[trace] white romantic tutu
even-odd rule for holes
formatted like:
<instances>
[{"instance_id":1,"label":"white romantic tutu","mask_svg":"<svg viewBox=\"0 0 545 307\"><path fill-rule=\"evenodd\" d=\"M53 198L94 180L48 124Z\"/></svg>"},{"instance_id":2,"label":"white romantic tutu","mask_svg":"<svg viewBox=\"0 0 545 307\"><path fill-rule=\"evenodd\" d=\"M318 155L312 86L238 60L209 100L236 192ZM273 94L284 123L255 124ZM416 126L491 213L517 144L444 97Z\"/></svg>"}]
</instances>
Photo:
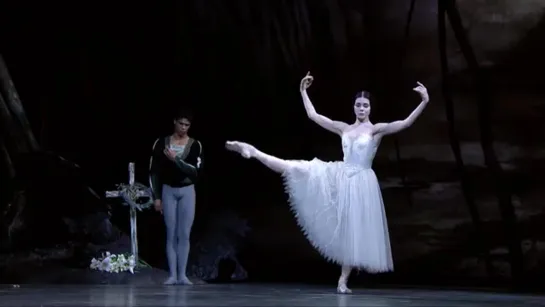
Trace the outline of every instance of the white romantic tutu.
<instances>
[{"instance_id":1,"label":"white romantic tutu","mask_svg":"<svg viewBox=\"0 0 545 307\"><path fill-rule=\"evenodd\" d=\"M374 273L392 271L393 267L388 228L381 192L376 175L372 169L340 162L325 162L317 159L311 161L291 160L292 167L283 174L286 190L290 197L290 205L300 226L311 243L325 258L338 264L356 267Z\"/></svg>"}]
</instances>

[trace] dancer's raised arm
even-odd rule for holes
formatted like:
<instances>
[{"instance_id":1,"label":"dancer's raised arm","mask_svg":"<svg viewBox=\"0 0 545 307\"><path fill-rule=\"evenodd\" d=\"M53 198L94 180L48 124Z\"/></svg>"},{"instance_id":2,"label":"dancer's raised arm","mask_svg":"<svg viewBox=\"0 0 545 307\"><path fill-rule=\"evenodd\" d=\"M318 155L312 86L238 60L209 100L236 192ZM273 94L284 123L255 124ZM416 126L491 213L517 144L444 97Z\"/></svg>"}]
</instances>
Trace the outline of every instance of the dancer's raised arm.
<instances>
[{"instance_id":1,"label":"dancer's raised arm","mask_svg":"<svg viewBox=\"0 0 545 307\"><path fill-rule=\"evenodd\" d=\"M306 112L308 117L313 121L323 128L336 134L341 135L349 125L343 122L337 121L332 120L324 116L317 113L306 91L310 86L312 84L313 78L308 72L307 75L301 80L300 85L300 90Z\"/></svg>"},{"instance_id":2,"label":"dancer's raised arm","mask_svg":"<svg viewBox=\"0 0 545 307\"><path fill-rule=\"evenodd\" d=\"M413 89L415 92L419 93L422 99L421 103L418 106L407 118L389 123L378 123L374 125L374 134L379 135L384 135L393 134L401 131L411 126L420 115L429 102L429 98L427 90L425 86L421 83L417 82L418 86Z\"/></svg>"}]
</instances>

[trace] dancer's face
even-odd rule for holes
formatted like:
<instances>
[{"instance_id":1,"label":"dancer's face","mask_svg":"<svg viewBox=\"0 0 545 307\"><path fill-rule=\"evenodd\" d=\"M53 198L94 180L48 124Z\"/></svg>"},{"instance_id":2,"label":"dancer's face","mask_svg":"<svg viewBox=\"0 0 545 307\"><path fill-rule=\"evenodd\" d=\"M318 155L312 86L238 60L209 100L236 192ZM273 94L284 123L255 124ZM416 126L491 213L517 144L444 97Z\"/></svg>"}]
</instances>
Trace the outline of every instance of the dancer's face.
<instances>
[{"instance_id":1,"label":"dancer's face","mask_svg":"<svg viewBox=\"0 0 545 307\"><path fill-rule=\"evenodd\" d=\"M369 99L362 97L360 97L355 100L354 107L354 112L358 120L362 121L368 118L371 112L371 108Z\"/></svg>"},{"instance_id":2,"label":"dancer's face","mask_svg":"<svg viewBox=\"0 0 545 307\"><path fill-rule=\"evenodd\" d=\"M184 118L179 118L181 119L174 120L174 125L175 133L179 135L180 136L185 136L188 132L189 129L191 125L191 123L188 119Z\"/></svg>"}]
</instances>

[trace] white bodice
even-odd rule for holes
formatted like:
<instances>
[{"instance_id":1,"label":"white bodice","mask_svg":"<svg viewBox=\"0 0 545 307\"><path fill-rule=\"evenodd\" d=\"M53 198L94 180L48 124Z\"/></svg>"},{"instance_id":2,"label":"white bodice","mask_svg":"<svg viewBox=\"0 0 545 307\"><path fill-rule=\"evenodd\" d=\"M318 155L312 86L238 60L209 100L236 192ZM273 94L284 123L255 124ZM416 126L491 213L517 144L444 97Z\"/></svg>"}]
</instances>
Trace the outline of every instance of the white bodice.
<instances>
[{"instance_id":1,"label":"white bodice","mask_svg":"<svg viewBox=\"0 0 545 307\"><path fill-rule=\"evenodd\" d=\"M354 135L346 134L341 135L344 158L345 163L359 166L369 170L372 166L373 160L376 154L380 140L376 137L366 134Z\"/></svg>"}]
</instances>

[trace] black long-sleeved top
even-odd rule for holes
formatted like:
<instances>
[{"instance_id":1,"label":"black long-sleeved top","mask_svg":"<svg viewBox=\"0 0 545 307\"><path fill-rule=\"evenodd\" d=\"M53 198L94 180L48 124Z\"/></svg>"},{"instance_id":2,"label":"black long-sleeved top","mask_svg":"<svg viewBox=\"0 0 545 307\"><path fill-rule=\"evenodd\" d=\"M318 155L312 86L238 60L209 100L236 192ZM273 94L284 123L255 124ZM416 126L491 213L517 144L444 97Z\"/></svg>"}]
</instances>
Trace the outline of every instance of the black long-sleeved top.
<instances>
[{"instance_id":1,"label":"black long-sleeved top","mask_svg":"<svg viewBox=\"0 0 545 307\"><path fill-rule=\"evenodd\" d=\"M175 162L168 159L164 152L165 148L168 148L170 144L170 136L159 138L154 143L150 160L150 183L155 199L161 199L162 195L162 185L166 184L173 187L184 187L196 183L201 171L203 162L203 152L201 143L194 139L190 138L183 151L176 156Z\"/></svg>"}]
</instances>

